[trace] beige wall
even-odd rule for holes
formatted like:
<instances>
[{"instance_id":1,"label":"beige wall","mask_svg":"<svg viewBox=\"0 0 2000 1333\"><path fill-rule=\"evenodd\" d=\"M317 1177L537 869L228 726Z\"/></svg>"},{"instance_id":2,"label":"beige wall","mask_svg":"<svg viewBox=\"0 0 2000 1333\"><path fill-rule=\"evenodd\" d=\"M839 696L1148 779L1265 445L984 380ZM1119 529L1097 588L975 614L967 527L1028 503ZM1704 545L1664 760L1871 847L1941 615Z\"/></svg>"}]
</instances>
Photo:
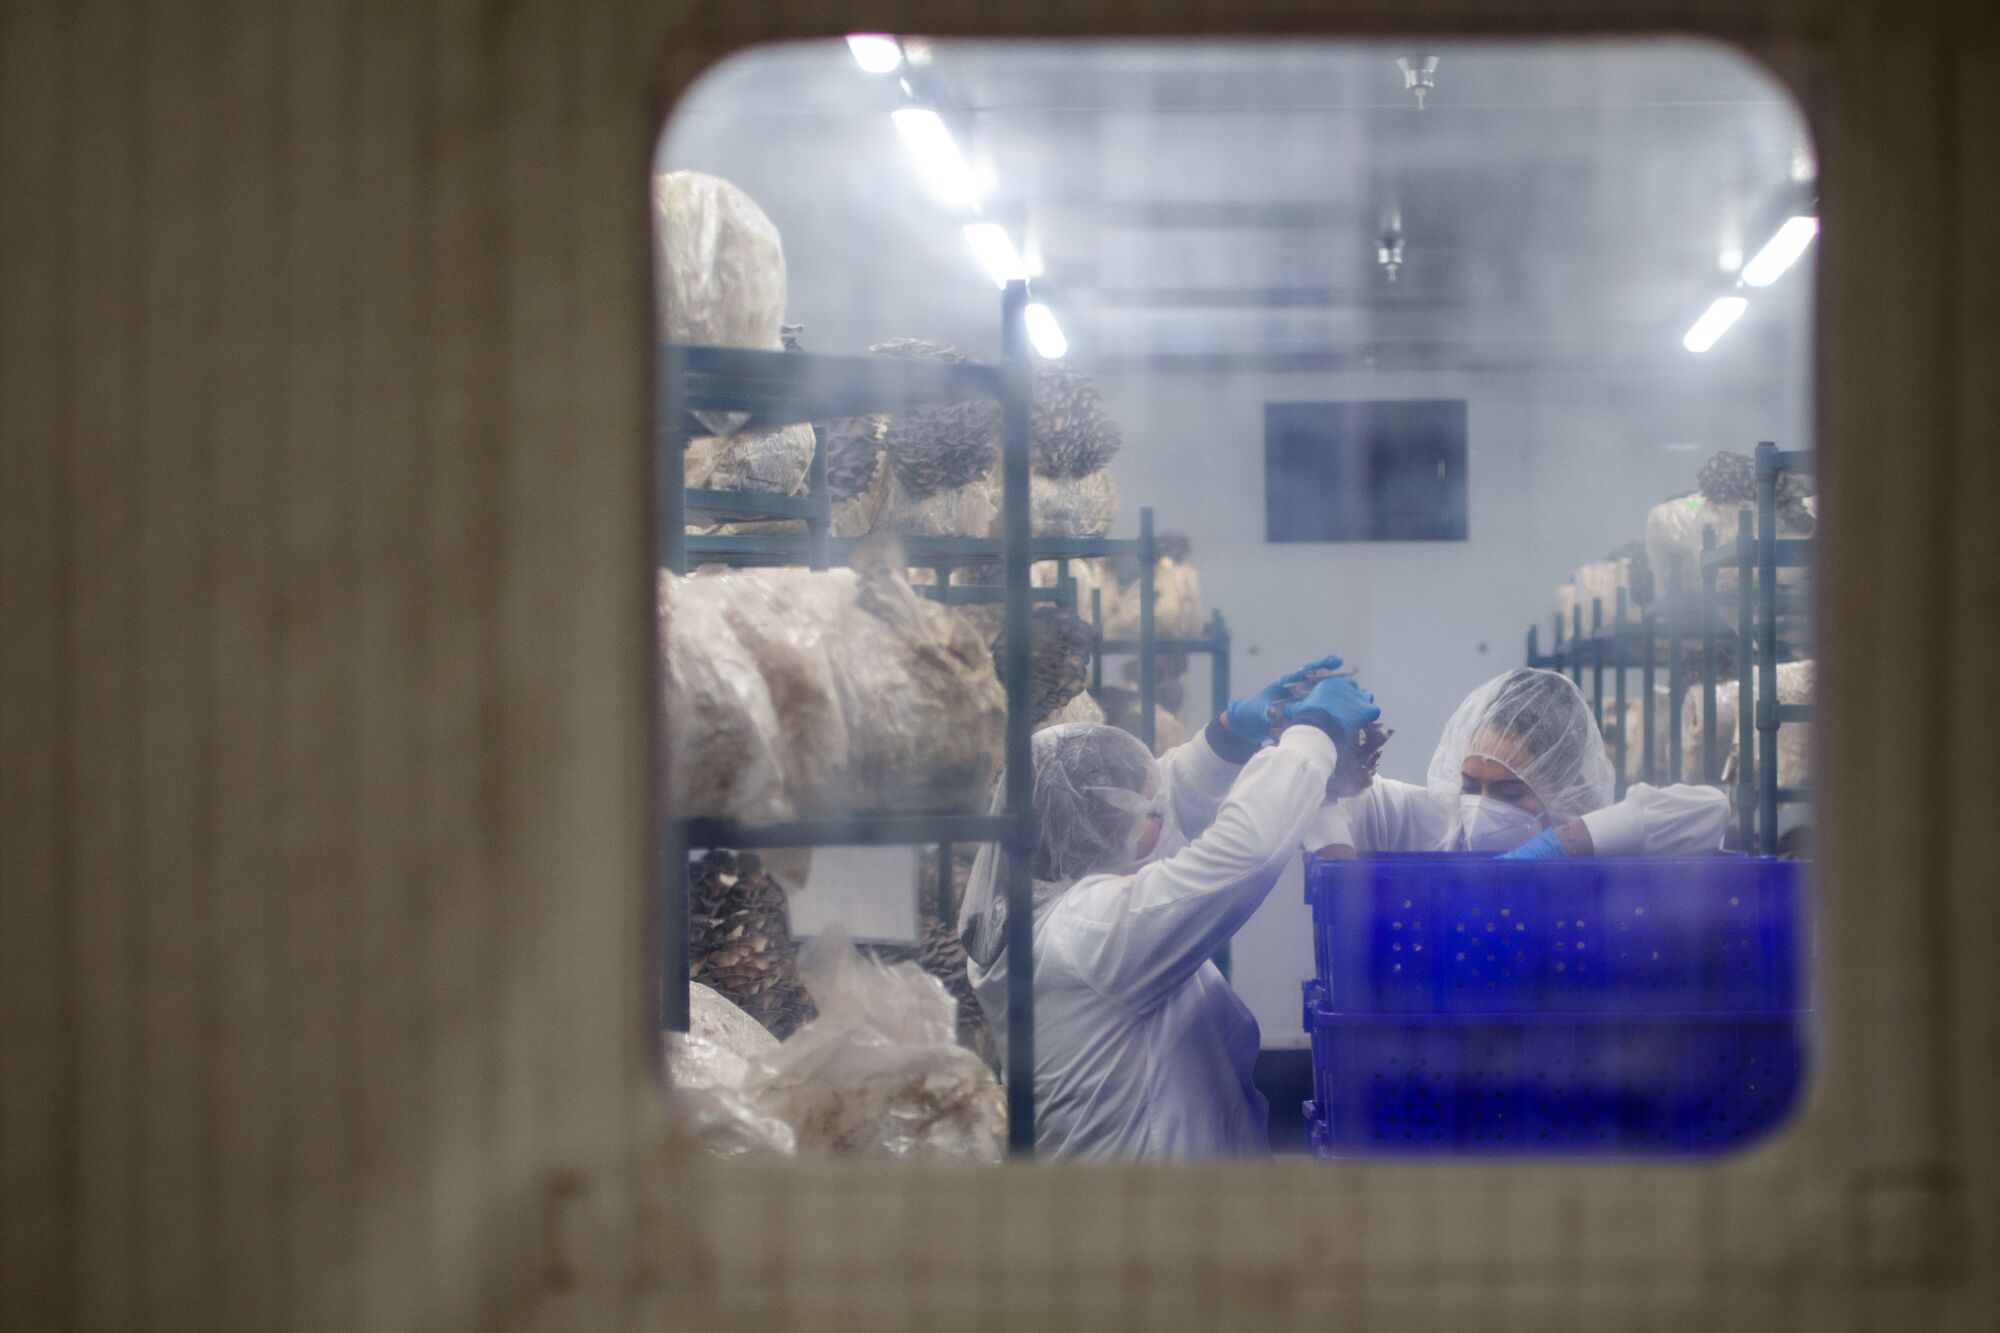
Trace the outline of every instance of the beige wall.
<instances>
[{"instance_id":1,"label":"beige wall","mask_svg":"<svg viewBox=\"0 0 2000 1333\"><path fill-rule=\"evenodd\" d=\"M1281 29L1322 9L1279 0L1175 4L711 5L673 42L674 3L235 0L22 3L0 10L0 1016L0 1329L256 1330L912 1326L1983 1329L1995 1325L2000 882L1992 783L2000 710L1990 684L2000 546L2000 273L1994 265L2000 52L1991 6L1792 0L1404 0L1337 7L1365 28L1694 27L1758 40L1819 108L1828 220L1823 249L1831 846L1821 954L1829 1019L1816 1101L1797 1131L1766 1151L1713 1167L921 1172L697 1167L667 1141L641 1044L645 869L645 164L663 92L721 46L762 34L855 28Z\"/></svg>"}]
</instances>

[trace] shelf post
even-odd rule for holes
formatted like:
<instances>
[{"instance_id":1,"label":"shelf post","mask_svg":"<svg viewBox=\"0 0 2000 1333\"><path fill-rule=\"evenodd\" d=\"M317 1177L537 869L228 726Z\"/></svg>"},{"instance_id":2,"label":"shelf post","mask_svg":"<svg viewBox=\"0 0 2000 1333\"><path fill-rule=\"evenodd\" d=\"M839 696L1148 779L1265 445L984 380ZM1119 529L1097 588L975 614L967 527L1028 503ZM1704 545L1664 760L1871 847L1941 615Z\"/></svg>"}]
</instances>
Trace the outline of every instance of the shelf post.
<instances>
[{"instance_id":1,"label":"shelf post","mask_svg":"<svg viewBox=\"0 0 2000 1333\"><path fill-rule=\"evenodd\" d=\"M1572 623L1570 639L1570 665L1572 682L1581 689L1583 678L1582 656L1583 630L1582 605L1578 602L1572 606Z\"/></svg>"},{"instance_id":2,"label":"shelf post","mask_svg":"<svg viewBox=\"0 0 2000 1333\"><path fill-rule=\"evenodd\" d=\"M1734 797L1738 809L1740 845L1745 854L1757 853L1757 840L1754 775L1756 764L1754 737L1755 693L1753 675L1756 653L1753 617L1753 512L1748 505L1739 507L1737 539L1738 600L1738 759Z\"/></svg>"},{"instance_id":3,"label":"shelf post","mask_svg":"<svg viewBox=\"0 0 2000 1333\"><path fill-rule=\"evenodd\" d=\"M685 457L682 449L683 433L678 424L685 419L680 406L680 389L676 378L670 371L663 343L655 360L658 452L654 469L657 482L656 518L659 524L658 558L662 567L675 573L686 573Z\"/></svg>"},{"instance_id":4,"label":"shelf post","mask_svg":"<svg viewBox=\"0 0 2000 1333\"><path fill-rule=\"evenodd\" d=\"M1155 611L1156 588L1155 581L1157 552L1154 531L1154 510L1143 506L1140 511L1139 563L1140 567L1139 684L1140 737L1150 751L1156 751L1155 700Z\"/></svg>"},{"instance_id":5,"label":"shelf post","mask_svg":"<svg viewBox=\"0 0 2000 1333\"><path fill-rule=\"evenodd\" d=\"M1002 300L1002 472L1005 603L1005 684L1008 701L1005 737L1006 867L1007 1043L1005 1067L1010 1149L1016 1155L1031 1156L1036 1142L1034 1092L1035 1064L1032 866L1036 835L1032 811L1033 776L1031 755L1029 569L1031 534L1029 454L1029 429L1033 381L1025 329L1026 283L1015 279L1007 284Z\"/></svg>"},{"instance_id":6,"label":"shelf post","mask_svg":"<svg viewBox=\"0 0 2000 1333\"><path fill-rule=\"evenodd\" d=\"M1759 565L1762 655L1760 659L1756 725L1759 735L1759 824L1766 853L1777 852L1778 710L1777 662L1779 649L1775 492L1777 475L1780 470L1778 452L1774 442L1759 442L1756 451Z\"/></svg>"},{"instance_id":7,"label":"shelf post","mask_svg":"<svg viewBox=\"0 0 2000 1333\"><path fill-rule=\"evenodd\" d=\"M1643 620L1644 643L1642 677L1642 765L1643 779L1648 785L1657 783L1657 747L1655 733L1656 710L1657 640L1657 624L1656 613L1649 611Z\"/></svg>"},{"instance_id":8,"label":"shelf post","mask_svg":"<svg viewBox=\"0 0 2000 1333\"><path fill-rule=\"evenodd\" d=\"M659 1020L665 1030L687 1032L690 1025L690 920L691 884L684 828L675 820L665 820L656 873L660 952ZM655 360L659 444L654 469L658 484L659 557L662 569L677 576L686 572L685 456L683 450L681 385L671 372L663 343ZM657 633L653 635L655 653L660 652ZM655 708L662 706L655 690Z\"/></svg>"},{"instance_id":9,"label":"shelf post","mask_svg":"<svg viewBox=\"0 0 2000 1333\"><path fill-rule=\"evenodd\" d=\"M1101 697L1103 678L1104 635L1101 602L1101 587L1093 585L1091 592L1090 618L1092 643L1091 658L1090 690L1095 697Z\"/></svg>"},{"instance_id":10,"label":"shelf post","mask_svg":"<svg viewBox=\"0 0 2000 1333\"><path fill-rule=\"evenodd\" d=\"M1226 711L1231 695L1231 667L1232 637L1226 621L1219 610L1212 613L1210 631L1213 646L1211 662L1211 718L1217 717Z\"/></svg>"},{"instance_id":11,"label":"shelf post","mask_svg":"<svg viewBox=\"0 0 2000 1333\"><path fill-rule=\"evenodd\" d=\"M947 842L938 845L936 851L938 857L935 880L935 910L939 921L956 931L957 907L954 890L954 844Z\"/></svg>"},{"instance_id":12,"label":"shelf post","mask_svg":"<svg viewBox=\"0 0 2000 1333\"><path fill-rule=\"evenodd\" d=\"M1669 645L1668 682L1669 737L1667 761L1667 777L1670 784L1682 783L1684 770L1683 711L1685 686L1683 667L1685 630L1682 622L1683 594L1680 564L1677 559L1669 566L1668 585L1668 641Z\"/></svg>"},{"instance_id":13,"label":"shelf post","mask_svg":"<svg viewBox=\"0 0 2000 1333\"><path fill-rule=\"evenodd\" d=\"M1601 598L1593 598L1591 627L1592 639L1592 712L1601 733L1604 727L1603 695L1605 662L1605 644L1603 634L1603 602Z\"/></svg>"},{"instance_id":14,"label":"shelf post","mask_svg":"<svg viewBox=\"0 0 2000 1333\"><path fill-rule=\"evenodd\" d=\"M691 893L688 846L684 826L679 820L665 820L659 848L658 895L657 911L661 926L659 1011L661 1026L666 1030L687 1033L691 1020L690 976L691 968L689 916Z\"/></svg>"},{"instance_id":15,"label":"shelf post","mask_svg":"<svg viewBox=\"0 0 2000 1333\"><path fill-rule=\"evenodd\" d=\"M1707 558L1716 546L1716 537L1713 528L1704 527L1702 535L1702 590L1701 605L1703 654L1703 691L1702 748L1703 783L1720 786L1720 776L1717 755L1717 697L1714 599L1716 594L1717 572Z\"/></svg>"},{"instance_id":16,"label":"shelf post","mask_svg":"<svg viewBox=\"0 0 2000 1333\"><path fill-rule=\"evenodd\" d=\"M1614 667L1614 712L1617 735L1615 746L1617 769L1615 789L1621 800L1628 785L1627 776L1628 741L1627 730L1627 667L1626 654L1627 588L1616 588L1613 634Z\"/></svg>"},{"instance_id":17,"label":"shelf post","mask_svg":"<svg viewBox=\"0 0 2000 1333\"><path fill-rule=\"evenodd\" d=\"M826 452L816 438L810 461L808 475L808 495L813 503L813 513L806 521L808 539L809 567L814 570L827 570L831 565L829 544L832 521L832 504L827 478Z\"/></svg>"}]
</instances>

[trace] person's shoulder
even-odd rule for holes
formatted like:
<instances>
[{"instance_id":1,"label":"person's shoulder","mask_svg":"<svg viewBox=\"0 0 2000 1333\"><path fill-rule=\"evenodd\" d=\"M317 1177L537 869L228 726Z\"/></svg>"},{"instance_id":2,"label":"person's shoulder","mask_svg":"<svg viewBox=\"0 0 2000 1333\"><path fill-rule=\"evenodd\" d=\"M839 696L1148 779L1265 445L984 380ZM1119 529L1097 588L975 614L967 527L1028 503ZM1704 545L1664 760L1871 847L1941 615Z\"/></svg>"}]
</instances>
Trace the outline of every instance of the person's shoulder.
<instances>
[{"instance_id":1,"label":"person's shoulder","mask_svg":"<svg viewBox=\"0 0 2000 1333\"><path fill-rule=\"evenodd\" d=\"M1063 925L1104 920L1121 908L1131 879L1129 875L1102 873L1083 877L1037 913L1038 928L1049 929Z\"/></svg>"},{"instance_id":2,"label":"person's shoulder","mask_svg":"<svg viewBox=\"0 0 2000 1333\"><path fill-rule=\"evenodd\" d=\"M1688 783L1661 785L1634 783L1627 788L1623 801L1639 805L1656 804L1669 801L1690 802L1697 804L1728 804L1729 798L1726 791L1718 787Z\"/></svg>"},{"instance_id":3,"label":"person's shoulder","mask_svg":"<svg viewBox=\"0 0 2000 1333\"><path fill-rule=\"evenodd\" d=\"M1369 830L1377 839L1375 850L1426 850L1447 832L1455 813L1453 807L1439 799L1428 786L1387 779L1379 779L1362 795L1374 797L1365 808L1377 823L1372 823Z\"/></svg>"}]
</instances>

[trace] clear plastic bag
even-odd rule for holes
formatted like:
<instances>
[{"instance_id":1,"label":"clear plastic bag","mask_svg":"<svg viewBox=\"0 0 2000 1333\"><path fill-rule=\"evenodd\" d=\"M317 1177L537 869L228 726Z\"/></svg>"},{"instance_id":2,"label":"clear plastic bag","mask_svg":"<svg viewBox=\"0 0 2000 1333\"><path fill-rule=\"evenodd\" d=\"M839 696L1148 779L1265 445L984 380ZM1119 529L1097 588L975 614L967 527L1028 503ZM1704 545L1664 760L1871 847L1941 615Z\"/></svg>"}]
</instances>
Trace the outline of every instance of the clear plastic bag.
<instances>
[{"instance_id":1,"label":"clear plastic bag","mask_svg":"<svg viewBox=\"0 0 2000 1333\"><path fill-rule=\"evenodd\" d=\"M775 821L796 815L980 808L999 769L1006 699L982 636L956 611L919 597L908 584L902 553L886 548L872 556L857 554L855 570L745 571L683 579L663 574L659 585L665 696L663 715L667 808L678 814Z\"/></svg>"},{"instance_id":2,"label":"clear plastic bag","mask_svg":"<svg viewBox=\"0 0 2000 1333\"><path fill-rule=\"evenodd\" d=\"M1651 509L1646 519L1645 546L1654 577L1655 597L1665 596L1672 586L1671 573L1678 570L1680 588L1684 596L1697 596L1701 591L1702 529L1714 529L1717 549L1734 549L1743 506L1735 504L1715 505L1697 494L1670 500ZM1788 590L1806 585L1806 571L1800 568L1780 568L1777 585ZM1717 570L1717 592L1735 592L1737 581L1736 567L1727 564ZM1778 533L1782 537L1800 536L1800 527L1781 516ZM1810 517L1813 505L1804 511Z\"/></svg>"},{"instance_id":3,"label":"clear plastic bag","mask_svg":"<svg viewBox=\"0 0 2000 1333\"><path fill-rule=\"evenodd\" d=\"M690 982L690 1036L712 1043L718 1050L746 1063L775 1052L780 1042L754 1017L714 988L697 982ZM733 1083L740 1087L742 1070Z\"/></svg>"},{"instance_id":4,"label":"clear plastic bag","mask_svg":"<svg viewBox=\"0 0 2000 1333\"><path fill-rule=\"evenodd\" d=\"M996 477L988 473L960 486L938 490L921 496L914 495L892 474L883 503L875 520L876 530L914 536L950 536L987 537L993 535L1002 519L1001 493Z\"/></svg>"},{"instance_id":5,"label":"clear plastic bag","mask_svg":"<svg viewBox=\"0 0 2000 1333\"><path fill-rule=\"evenodd\" d=\"M1004 493L997 467L993 472L960 486L914 498L891 478L883 500L869 519L876 530L914 535L998 537L1003 529ZM1037 536L1102 536L1110 530L1118 515L1119 493L1109 470L1072 478L1056 478L1030 474L1031 531Z\"/></svg>"},{"instance_id":6,"label":"clear plastic bag","mask_svg":"<svg viewBox=\"0 0 2000 1333\"><path fill-rule=\"evenodd\" d=\"M1030 480L1031 527L1036 536L1101 537L1110 530L1117 517L1120 496L1109 470L1100 470L1075 477L1050 477L1034 474Z\"/></svg>"},{"instance_id":7,"label":"clear plastic bag","mask_svg":"<svg viewBox=\"0 0 2000 1333\"><path fill-rule=\"evenodd\" d=\"M796 1138L790 1126L757 1106L743 1091L754 1059L776 1050L778 1043L753 1020L710 988L696 984L690 988L692 1022L689 1033L664 1033L664 1053L670 1104L680 1126L704 1152L720 1157L736 1157L757 1153L790 1155L796 1152Z\"/></svg>"},{"instance_id":8,"label":"clear plastic bag","mask_svg":"<svg viewBox=\"0 0 2000 1333\"><path fill-rule=\"evenodd\" d=\"M1570 635L1574 627L1573 613L1578 604L1578 589L1575 581L1559 584L1555 591L1555 614L1561 629L1559 637L1565 639Z\"/></svg>"},{"instance_id":9,"label":"clear plastic bag","mask_svg":"<svg viewBox=\"0 0 2000 1333\"><path fill-rule=\"evenodd\" d=\"M1622 724L1626 740L1624 779L1629 783L1645 782L1645 703L1642 697L1628 699ZM1665 684L1656 684L1654 688L1653 725L1654 753L1653 784L1666 784L1673 741L1671 730L1671 692ZM1616 734L1620 724L1612 701L1606 701L1605 745L1607 756L1617 765ZM1692 779L1693 769L1683 769L1688 781Z\"/></svg>"},{"instance_id":10,"label":"clear plastic bag","mask_svg":"<svg viewBox=\"0 0 2000 1333\"><path fill-rule=\"evenodd\" d=\"M1104 724L1105 716L1097 700L1086 690L1078 693L1059 709L1036 724L1035 731L1039 732L1056 726L1081 723L1086 724Z\"/></svg>"},{"instance_id":11,"label":"clear plastic bag","mask_svg":"<svg viewBox=\"0 0 2000 1333\"><path fill-rule=\"evenodd\" d=\"M755 1106L791 1125L801 1150L851 1156L999 1163L1006 1145L1006 1097L984 1060L957 1043L957 1006L944 985L913 962L889 964L863 956L839 933L813 939L803 954L800 967L820 1014L773 1053L754 1063L744 1091Z\"/></svg>"},{"instance_id":12,"label":"clear plastic bag","mask_svg":"<svg viewBox=\"0 0 2000 1333\"><path fill-rule=\"evenodd\" d=\"M721 178L691 171L675 171L655 178L655 237L663 336L668 342L779 350L786 297L786 271L779 232L753 200L737 186ZM697 416L716 434L729 434L746 419L739 413L701 413Z\"/></svg>"},{"instance_id":13,"label":"clear plastic bag","mask_svg":"<svg viewBox=\"0 0 2000 1333\"><path fill-rule=\"evenodd\" d=\"M1739 680L1725 679L1717 682L1717 721L1716 752L1722 781L1737 781L1740 759ZM1794 725L1778 728L1778 785L1794 787L1810 785L1812 774L1811 727ZM1683 704L1683 770L1687 781L1701 781L1705 775L1701 773L1704 687L1699 683L1689 686ZM1800 705L1813 703L1816 672L1812 659L1776 665L1779 704Z\"/></svg>"},{"instance_id":14,"label":"clear plastic bag","mask_svg":"<svg viewBox=\"0 0 2000 1333\"><path fill-rule=\"evenodd\" d=\"M1626 558L1587 563L1577 569L1574 580L1575 597L1582 610L1584 632L1592 633L1601 604L1601 625L1610 626L1616 619L1617 591L1624 589L1630 592L1630 561Z\"/></svg>"},{"instance_id":15,"label":"clear plastic bag","mask_svg":"<svg viewBox=\"0 0 2000 1333\"><path fill-rule=\"evenodd\" d=\"M743 432L732 435L696 438L689 445L684 459L686 486L781 495L799 494L803 491L815 444L811 426L797 423L767 432Z\"/></svg>"},{"instance_id":16,"label":"clear plastic bag","mask_svg":"<svg viewBox=\"0 0 2000 1333\"><path fill-rule=\"evenodd\" d=\"M1163 638L1193 638L1203 633L1203 611L1198 570L1186 559L1162 554L1155 564L1155 634ZM1141 609L1141 589L1135 571L1129 581L1112 580L1104 587L1103 600L1106 638L1138 638Z\"/></svg>"},{"instance_id":17,"label":"clear plastic bag","mask_svg":"<svg viewBox=\"0 0 2000 1333\"><path fill-rule=\"evenodd\" d=\"M1701 587L1699 568L1702 520L1706 502L1697 494L1665 501L1648 512L1645 527L1645 542L1657 589L1663 595L1677 586L1684 595L1697 593Z\"/></svg>"}]
</instances>

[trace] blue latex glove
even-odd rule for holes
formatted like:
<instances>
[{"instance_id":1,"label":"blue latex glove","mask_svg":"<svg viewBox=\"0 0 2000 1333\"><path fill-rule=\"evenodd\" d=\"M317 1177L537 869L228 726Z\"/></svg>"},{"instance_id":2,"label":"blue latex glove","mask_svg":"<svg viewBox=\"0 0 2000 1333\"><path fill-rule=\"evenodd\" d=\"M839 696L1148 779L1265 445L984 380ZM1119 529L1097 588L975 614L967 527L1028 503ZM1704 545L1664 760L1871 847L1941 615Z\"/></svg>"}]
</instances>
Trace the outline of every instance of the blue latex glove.
<instances>
[{"instance_id":1,"label":"blue latex glove","mask_svg":"<svg viewBox=\"0 0 2000 1333\"><path fill-rule=\"evenodd\" d=\"M1498 859L1555 859L1567 856L1556 829L1550 828L1542 832L1525 844L1501 855Z\"/></svg>"},{"instance_id":2,"label":"blue latex glove","mask_svg":"<svg viewBox=\"0 0 2000 1333\"><path fill-rule=\"evenodd\" d=\"M1268 739L1270 731L1270 711L1273 705L1291 697L1290 686L1302 681L1314 670L1336 670L1343 662L1339 656L1330 655L1279 678L1248 698L1231 700L1224 711L1225 723L1231 733L1247 741L1258 743Z\"/></svg>"},{"instance_id":3,"label":"blue latex glove","mask_svg":"<svg viewBox=\"0 0 2000 1333\"><path fill-rule=\"evenodd\" d=\"M1287 707L1286 718L1295 720L1301 714L1314 710L1327 714L1332 720L1332 729L1337 743L1343 747L1350 743L1356 731L1380 718L1381 710L1376 705L1372 693L1362 688L1351 677L1335 676L1320 680L1305 698Z\"/></svg>"}]
</instances>

